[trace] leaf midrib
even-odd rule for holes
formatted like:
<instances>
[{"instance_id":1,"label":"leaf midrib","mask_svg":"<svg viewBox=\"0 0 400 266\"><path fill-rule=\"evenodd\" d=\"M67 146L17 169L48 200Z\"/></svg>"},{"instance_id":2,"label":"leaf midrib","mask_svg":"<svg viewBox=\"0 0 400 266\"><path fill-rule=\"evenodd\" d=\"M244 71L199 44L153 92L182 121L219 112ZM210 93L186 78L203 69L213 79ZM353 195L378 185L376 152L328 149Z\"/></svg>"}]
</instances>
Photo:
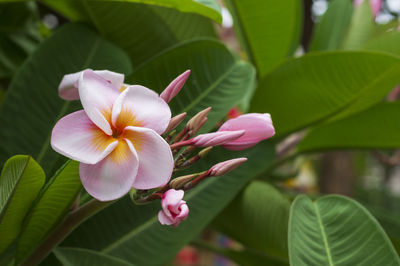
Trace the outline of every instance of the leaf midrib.
<instances>
[{"instance_id":1,"label":"leaf midrib","mask_svg":"<svg viewBox=\"0 0 400 266\"><path fill-rule=\"evenodd\" d=\"M331 251L329 245L324 227L323 222L321 218L319 210L316 202L313 202L313 204L317 218L318 223L320 228L322 238L324 243L324 247L327 255L328 261L330 266L334 266L332 259Z\"/></svg>"}]
</instances>

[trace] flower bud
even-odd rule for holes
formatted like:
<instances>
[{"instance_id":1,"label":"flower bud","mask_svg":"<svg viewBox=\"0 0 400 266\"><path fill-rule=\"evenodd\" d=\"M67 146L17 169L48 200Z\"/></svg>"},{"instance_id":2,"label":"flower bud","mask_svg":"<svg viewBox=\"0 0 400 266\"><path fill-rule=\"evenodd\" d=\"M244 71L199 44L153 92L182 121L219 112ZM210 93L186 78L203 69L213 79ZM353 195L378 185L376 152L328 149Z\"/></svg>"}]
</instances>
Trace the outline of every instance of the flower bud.
<instances>
[{"instance_id":1,"label":"flower bud","mask_svg":"<svg viewBox=\"0 0 400 266\"><path fill-rule=\"evenodd\" d=\"M174 116L176 117L171 118L171 119L167 128L164 133L167 133L171 131L177 127L186 117L187 116L186 112L181 114Z\"/></svg>"},{"instance_id":2,"label":"flower bud","mask_svg":"<svg viewBox=\"0 0 400 266\"><path fill-rule=\"evenodd\" d=\"M376 17L380 11L382 6L382 0L367 0L370 1L370 4L374 17ZM354 2L354 6L357 7L361 5L364 1L365 0L355 0Z\"/></svg>"},{"instance_id":3,"label":"flower bud","mask_svg":"<svg viewBox=\"0 0 400 266\"><path fill-rule=\"evenodd\" d=\"M178 177L170 181L169 186L174 189L178 189L182 187L183 185L199 176L199 175L197 172L196 174L192 174Z\"/></svg>"},{"instance_id":4,"label":"flower bud","mask_svg":"<svg viewBox=\"0 0 400 266\"><path fill-rule=\"evenodd\" d=\"M191 71L189 70L186 71L180 75L169 84L166 89L162 92L160 96L164 101L168 103L169 102L178 94L184 85L186 81L189 76Z\"/></svg>"},{"instance_id":5,"label":"flower bud","mask_svg":"<svg viewBox=\"0 0 400 266\"><path fill-rule=\"evenodd\" d=\"M251 147L255 145L261 141L269 138L274 136L275 132L271 117L269 114L249 113L227 121L221 126L217 132L245 130L244 135L234 140L224 143L223 147L230 150L243 150Z\"/></svg>"},{"instance_id":6,"label":"flower bud","mask_svg":"<svg viewBox=\"0 0 400 266\"><path fill-rule=\"evenodd\" d=\"M184 191L182 190L169 189L168 191L163 194L161 201L162 210L159 211L158 216L159 222L163 225L173 225L174 227L178 226L180 222L186 219L189 213L189 209L185 201L182 200L184 196Z\"/></svg>"},{"instance_id":7,"label":"flower bud","mask_svg":"<svg viewBox=\"0 0 400 266\"><path fill-rule=\"evenodd\" d=\"M198 113L194 116L187 122L186 127L191 131L195 133L191 135L194 135L204 124L206 120L207 116L211 110L211 107L209 107L205 109Z\"/></svg>"},{"instance_id":8,"label":"flower bud","mask_svg":"<svg viewBox=\"0 0 400 266\"><path fill-rule=\"evenodd\" d=\"M211 167L209 171L208 172L209 176L221 176L233 170L242 164L247 161L247 158L237 158L235 159L230 160L222 162L221 162Z\"/></svg>"},{"instance_id":9,"label":"flower bud","mask_svg":"<svg viewBox=\"0 0 400 266\"><path fill-rule=\"evenodd\" d=\"M221 131L199 135L187 141L191 145L205 147L214 146L218 146L235 140L239 138L245 134L245 130L239 130L235 131Z\"/></svg>"}]
</instances>

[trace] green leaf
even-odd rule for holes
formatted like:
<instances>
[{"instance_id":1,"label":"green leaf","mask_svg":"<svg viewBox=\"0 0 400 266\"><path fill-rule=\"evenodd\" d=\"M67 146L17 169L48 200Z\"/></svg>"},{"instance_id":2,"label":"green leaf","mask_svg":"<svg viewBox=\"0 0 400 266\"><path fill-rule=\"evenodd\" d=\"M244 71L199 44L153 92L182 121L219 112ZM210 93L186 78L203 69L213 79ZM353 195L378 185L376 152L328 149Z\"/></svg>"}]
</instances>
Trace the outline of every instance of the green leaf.
<instances>
[{"instance_id":1,"label":"green leaf","mask_svg":"<svg viewBox=\"0 0 400 266\"><path fill-rule=\"evenodd\" d=\"M332 195L325 196L313 202L306 196L299 196L292 204L289 223L289 248L290 266L305 265L309 266L318 265L400 265L399 259L389 239L381 227L375 219L362 205L351 199L341 196Z\"/></svg>"},{"instance_id":2,"label":"green leaf","mask_svg":"<svg viewBox=\"0 0 400 266\"><path fill-rule=\"evenodd\" d=\"M375 25L374 18L371 7L369 1L364 1L359 7L355 9L347 34L342 44L342 48L347 49L358 49L367 41L373 36L375 29Z\"/></svg>"},{"instance_id":3,"label":"green leaf","mask_svg":"<svg viewBox=\"0 0 400 266\"><path fill-rule=\"evenodd\" d=\"M299 25L301 25L302 15L301 2L297 0L274 1L274 0L228 0L226 1L235 20L235 28L241 41L251 60L257 66L258 75L262 76L274 68L292 52L293 46L297 47L300 34Z\"/></svg>"},{"instance_id":4,"label":"green leaf","mask_svg":"<svg viewBox=\"0 0 400 266\"><path fill-rule=\"evenodd\" d=\"M107 1L87 1L86 6L92 22L99 32L108 39L126 51L131 59L132 63L135 67L140 65L162 51L180 42L194 37L205 36L215 36L215 32L210 21L205 18L195 14L180 13L174 9L131 2Z\"/></svg>"},{"instance_id":5,"label":"green leaf","mask_svg":"<svg viewBox=\"0 0 400 266\"><path fill-rule=\"evenodd\" d=\"M111 0L111 1L120 2L137 3L153 5L166 7L170 8L174 8L182 12L194 13L210 18L214 20L218 23L222 23L221 9L216 0ZM93 2L99 2L99 0L84 0L88 3Z\"/></svg>"},{"instance_id":6,"label":"green leaf","mask_svg":"<svg viewBox=\"0 0 400 266\"><path fill-rule=\"evenodd\" d=\"M216 229L229 236L237 240L246 246L266 253L273 256L287 257L287 235L290 201L286 198L276 189L267 183L260 181L253 181L230 204L216 219L214 223Z\"/></svg>"},{"instance_id":7,"label":"green leaf","mask_svg":"<svg viewBox=\"0 0 400 266\"><path fill-rule=\"evenodd\" d=\"M41 242L48 234L65 216L81 190L82 186L79 175L79 163L75 161L68 161L53 177L47 184L38 201L30 213L25 223L18 242L17 253L16 257L17 263L21 262L33 252Z\"/></svg>"},{"instance_id":8,"label":"green leaf","mask_svg":"<svg viewBox=\"0 0 400 266\"><path fill-rule=\"evenodd\" d=\"M343 119L319 126L311 130L308 134L299 144L298 149L300 152L324 150L325 149L345 149L368 148L372 149L381 148L396 148L400 147L400 125L394 122L400 117L400 102L392 103L381 103L365 111Z\"/></svg>"},{"instance_id":9,"label":"green leaf","mask_svg":"<svg viewBox=\"0 0 400 266\"><path fill-rule=\"evenodd\" d=\"M169 104L174 114L178 114L183 112L187 112L189 117L210 106L213 108L208 117L208 121L202 130L203 132L209 130L226 115L230 108L238 104L254 82L255 73L253 68L250 64L237 60L228 50L224 45L217 41L211 40L198 40L183 43L161 53L135 72L132 76L128 77L126 82L130 84L141 84L154 90L161 92L174 78L188 69L191 69L191 74L185 86L179 94Z\"/></svg>"},{"instance_id":10,"label":"green leaf","mask_svg":"<svg viewBox=\"0 0 400 266\"><path fill-rule=\"evenodd\" d=\"M7 160L1 173L0 182L0 254L16 239L22 228L22 224L25 217L32 204L45 181L45 175L40 165L29 156L25 155L17 155Z\"/></svg>"},{"instance_id":11,"label":"green leaf","mask_svg":"<svg viewBox=\"0 0 400 266\"><path fill-rule=\"evenodd\" d=\"M261 81L252 101L251 112L267 112L271 113L277 133L283 135L319 122L331 116L337 119L345 117L367 109L381 101L400 81L400 58L384 54L372 52L318 52L294 59L289 60L267 76Z\"/></svg>"},{"instance_id":12,"label":"green leaf","mask_svg":"<svg viewBox=\"0 0 400 266\"><path fill-rule=\"evenodd\" d=\"M400 56L400 32L396 30L394 31L390 31L380 35L372 39L363 46L362 49L380 51L390 53L395 55Z\"/></svg>"},{"instance_id":13,"label":"green leaf","mask_svg":"<svg viewBox=\"0 0 400 266\"><path fill-rule=\"evenodd\" d=\"M353 12L353 6L351 1L347 0L334 0L329 2L329 6L326 12L318 23L315 28L313 37L310 46L310 50L314 51L323 50L334 50L340 47L349 27L351 20Z\"/></svg>"},{"instance_id":14,"label":"green leaf","mask_svg":"<svg viewBox=\"0 0 400 266\"><path fill-rule=\"evenodd\" d=\"M85 26L77 24L68 24L58 30L48 39L40 45L39 49L26 61L15 76L7 92L3 103L0 107L0 123L2 127L0 134L0 162L4 162L11 155L21 153L31 154L43 167L47 173L51 171L60 157L50 146L51 131L56 121L68 113L81 108L78 101L71 102L65 101L58 97L57 89L63 75L80 71L86 68L105 69L128 74L131 70L129 60L122 51L100 37Z\"/></svg>"},{"instance_id":15,"label":"green leaf","mask_svg":"<svg viewBox=\"0 0 400 266\"><path fill-rule=\"evenodd\" d=\"M132 266L134 265L127 262L116 257L111 256L103 253L87 249L77 248L73 248L57 247L53 252L60 261L63 266L89 266L93 265L100 266Z\"/></svg>"},{"instance_id":16,"label":"green leaf","mask_svg":"<svg viewBox=\"0 0 400 266\"><path fill-rule=\"evenodd\" d=\"M274 156L273 148L269 142L263 142L247 151L239 152L234 152L218 149L209 154L206 161L202 160L192 172L208 169L210 165L220 161L243 156L249 159L246 164L219 178L212 178L203 182L197 187L186 194L185 198L190 209L190 213L187 220L183 222L176 228L160 225L156 215L160 209L160 202L157 201L147 205L134 205L128 197L124 198L88 220L73 232L61 245L70 246L74 245L101 251L139 265L158 265L168 263L180 249L197 235L235 196L246 183L257 176L269 166Z\"/></svg>"}]
</instances>

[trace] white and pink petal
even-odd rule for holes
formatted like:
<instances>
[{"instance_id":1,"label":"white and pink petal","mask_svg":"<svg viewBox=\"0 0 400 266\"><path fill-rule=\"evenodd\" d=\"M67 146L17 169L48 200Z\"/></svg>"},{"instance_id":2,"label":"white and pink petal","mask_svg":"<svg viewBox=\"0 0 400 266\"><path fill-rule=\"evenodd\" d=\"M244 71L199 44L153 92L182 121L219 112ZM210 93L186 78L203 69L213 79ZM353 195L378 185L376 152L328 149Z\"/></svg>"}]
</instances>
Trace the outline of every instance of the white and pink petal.
<instances>
[{"instance_id":1,"label":"white and pink petal","mask_svg":"<svg viewBox=\"0 0 400 266\"><path fill-rule=\"evenodd\" d=\"M162 134L168 126L171 118L171 112L168 104L153 91L145 87L138 85L127 86L127 89L123 91L115 102L112 115L112 121L115 126L118 119L122 112L129 112L142 127L150 128L159 134ZM136 125L128 124L131 126L138 126Z\"/></svg>"},{"instance_id":2,"label":"white and pink petal","mask_svg":"<svg viewBox=\"0 0 400 266\"><path fill-rule=\"evenodd\" d=\"M159 135L154 130L141 127L127 127L125 130L124 137L130 140L133 144L138 155L139 161L139 167L137 177L133 185L134 188L139 189L150 189L163 186L170 180L174 166L174 162L171 150L168 143Z\"/></svg>"},{"instance_id":3,"label":"white and pink petal","mask_svg":"<svg viewBox=\"0 0 400 266\"><path fill-rule=\"evenodd\" d=\"M118 145L112 153L97 164L92 165L81 163L79 169L81 180L84 187L89 194L100 201L108 201L117 199L129 192L137 176L139 165L137 154L131 143L127 140L119 141Z\"/></svg>"},{"instance_id":4,"label":"white and pink petal","mask_svg":"<svg viewBox=\"0 0 400 266\"><path fill-rule=\"evenodd\" d=\"M107 135L92 122L84 111L80 110L64 117L57 122L53 129L51 137L51 145L54 150L63 155L74 160L75 160L89 164L94 164L100 161L113 151L118 142L114 139Z\"/></svg>"},{"instance_id":5,"label":"white and pink petal","mask_svg":"<svg viewBox=\"0 0 400 266\"><path fill-rule=\"evenodd\" d=\"M113 105L115 101L120 94L119 89L102 77L98 75L91 70L85 70L80 77L79 82L79 93L82 105L85 111L91 120L108 135L112 135L111 120L111 116Z\"/></svg>"},{"instance_id":6,"label":"white and pink petal","mask_svg":"<svg viewBox=\"0 0 400 266\"><path fill-rule=\"evenodd\" d=\"M79 98L78 83L79 79L83 72L84 71L80 71L75 73L64 75L63 79L62 79L58 88L59 95L62 99L67 100L78 100ZM124 84L123 85L124 79L124 74L122 74L106 70L95 70L94 72L105 79L112 84L117 88L121 88Z\"/></svg>"}]
</instances>

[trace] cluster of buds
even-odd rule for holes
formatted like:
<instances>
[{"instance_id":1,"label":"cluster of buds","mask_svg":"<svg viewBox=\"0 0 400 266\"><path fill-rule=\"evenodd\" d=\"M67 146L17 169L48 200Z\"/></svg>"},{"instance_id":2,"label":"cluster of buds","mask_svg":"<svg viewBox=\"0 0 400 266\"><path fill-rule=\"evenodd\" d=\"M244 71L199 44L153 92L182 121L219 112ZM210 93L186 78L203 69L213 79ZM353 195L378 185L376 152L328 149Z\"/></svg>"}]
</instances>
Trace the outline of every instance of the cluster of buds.
<instances>
[{"instance_id":1,"label":"cluster of buds","mask_svg":"<svg viewBox=\"0 0 400 266\"><path fill-rule=\"evenodd\" d=\"M83 108L60 119L53 128L51 142L53 149L67 157L80 162L79 172L82 183L87 192L99 201L110 201L120 198L130 191L135 202L144 203L161 198L162 209L159 214L160 223L176 226L188 216L189 208L183 198L186 191L193 188L203 180L210 177L221 176L231 171L247 160L246 158L238 158L218 163L209 169L202 172L176 177L171 180L171 176L177 176L179 171L187 168L206 156L216 145L231 150L243 150L255 145L259 142L274 135L274 128L269 114L249 114L239 115L238 111L215 132L204 134L197 134L206 122L208 114L213 110L209 107L196 114L183 125L186 120L187 113L179 114L171 118L171 111L168 104L181 90L190 74L189 69L172 81L160 95L144 86L124 84L124 74L104 70L96 71L88 69L77 73L65 75L59 86L59 96L66 100L80 100Z\"/></svg>"},{"instance_id":2,"label":"cluster of buds","mask_svg":"<svg viewBox=\"0 0 400 266\"><path fill-rule=\"evenodd\" d=\"M258 114L254 113L241 115L235 108L235 116L230 116L231 110L228 114L228 118L234 117L222 124L216 132L201 134L197 134L206 122L208 114L212 111L211 106L194 115L183 127L179 127L187 117L186 113L179 114L172 118L167 128L164 133L165 140L170 144L171 151L174 157L174 172L175 174L181 170L186 169L207 155L216 146L221 146L230 150L243 150L249 148L266 139L272 137L275 133L271 118L269 114ZM195 187L202 181L210 177L219 177L233 170L248 160L245 158L236 158L229 160L220 162L205 171L176 177L172 179L164 186L150 191L146 190L136 190L131 196L134 201L141 204L157 199L161 199L162 210L159 212L158 217L161 224L176 226L188 216L189 210L187 203L183 199L185 192ZM186 71L172 82L164 91L161 95L167 103L180 91L189 75L191 71Z\"/></svg>"}]
</instances>

